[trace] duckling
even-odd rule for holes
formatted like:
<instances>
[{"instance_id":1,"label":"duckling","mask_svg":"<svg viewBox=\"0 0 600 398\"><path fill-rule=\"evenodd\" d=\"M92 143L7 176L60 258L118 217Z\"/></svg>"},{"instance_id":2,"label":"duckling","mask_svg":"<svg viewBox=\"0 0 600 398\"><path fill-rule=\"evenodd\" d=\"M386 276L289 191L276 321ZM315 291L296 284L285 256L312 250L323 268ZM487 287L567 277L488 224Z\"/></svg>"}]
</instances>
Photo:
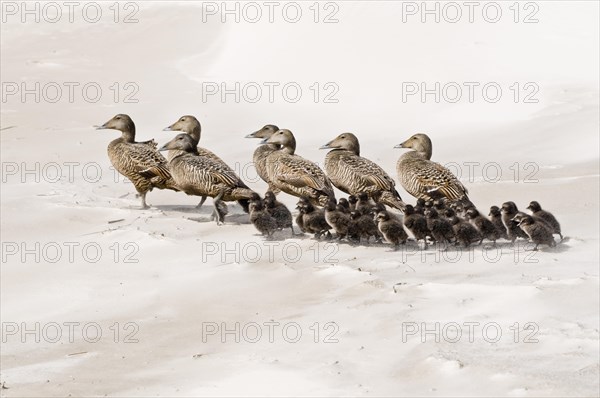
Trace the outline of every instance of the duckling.
<instances>
[{"instance_id":1,"label":"duckling","mask_svg":"<svg viewBox=\"0 0 600 398\"><path fill-rule=\"evenodd\" d=\"M506 229L507 233L507 237L513 244L517 238L522 238L527 239L527 234L519 227L518 223L513 220L515 216L519 211L515 203L511 201L502 203L502 221Z\"/></svg>"},{"instance_id":2,"label":"duckling","mask_svg":"<svg viewBox=\"0 0 600 398\"><path fill-rule=\"evenodd\" d=\"M211 196L215 205L215 214L218 225L224 222L224 215L220 210L220 201L243 201L247 204L256 193L246 187L236 174L221 164L197 154L197 148L193 139L187 134L179 134L160 149L160 151L172 150L177 151L168 163L169 169L177 186L188 195L205 196ZM147 175L157 174L153 167L140 173Z\"/></svg>"},{"instance_id":3,"label":"duckling","mask_svg":"<svg viewBox=\"0 0 600 398\"><path fill-rule=\"evenodd\" d=\"M483 238L477 228L470 223L460 219L459 217L454 214L449 219L450 224L452 225L454 234L456 238L455 245L461 244L465 247L469 247L472 243L476 242L480 242ZM453 210L449 209L448 210L453 212Z\"/></svg>"},{"instance_id":4,"label":"duckling","mask_svg":"<svg viewBox=\"0 0 600 398\"><path fill-rule=\"evenodd\" d=\"M271 216L276 220L277 225L277 229L291 228L292 235L295 235L292 222L292 215L288 208L282 203L276 200L275 194L271 191L267 191L265 194L264 204L266 209Z\"/></svg>"},{"instance_id":5,"label":"duckling","mask_svg":"<svg viewBox=\"0 0 600 398\"><path fill-rule=\"evenodd\" d=\"M254 151L253 158L253 163L259 177L269 185L269 190L275 194L280 193L279 189L271 184L267 169L267 157L276 150L280 149L280 145L274 144L265 144L260 146ZM278 131L280 130L276 125L268 124L258 130L246 136L246 138L259 138L262 140L268 139Z\"/></svg>"},{"instance_id":6,"label":"duckling","mask_svg":"<svg viewBox=\"0 0 600 398\"><path fill-rule=\"evenodd\" d=\"M404 221L403 219L404 225L413 235L416 241L423 240L426 244L426 237L432 235L427 225L427 220L423 215L416 213L415 208L411 205L405 205Z\"/></svg>"},{"instance_id":7,"label":"duckling","mask_svg":"<svg viewBox=\"0 0 600 398\"><path fill-rule=\"evenodd\" d=\"M255 227L261 234L271 237L274 232L278 227L276 219L269 214L262 201L251 201L249 204L250 220Z\"/></svg>"},{"instance_id":8,"label":"duckling","mask_svg":"<svg viewBox=\"0 0 600 398\"><path fill-rule=\"evenodd\" d=\"M346 237L348 233L348 229L351 222L350 216L342 211L338 210L335 199L330 199L325 209L325 218L327 222L336 233L339 241L340 240Z\"/></svg>"},{"instance_id":9,"label":"duckling","mask_svg":"<svg viewBox=\"0 0 600 398\"><path fill-rule=\"evenodd\" d=\"M519 227L524 231L535 246L533 250L537 252L539 244L546 244L551 247L556 246L551 229L547 227L547 225L537 221L533 217L523 213L516 215L513 219L513 221L518 222Z\"/></svg>"},{"instance_id":10,"label":"duckling","mask_svg":"<svg viewBox=\"0 0 600 398\"><path fill-rule=\"evenodd\" d=\"M327 222L323 210L316 208L307 197L301 197L301 198L297 205L299 210L302 214L302 218L301 223L305 231L306 232L315 234L315 238L319 238L325 233L329 239L332 235L329 231L331 228Z\"/></svg>"},{"instance_id":11,"label":"duckling","mask_svg":"<svg viewBox=\"0 0 600 398\"><path fill-rule=\"evenodd\" d=\"M360 146L358 138L353 133L342 133L319 149L330 149L325 158L325 171L335 187L348 194L355 194L363 193L372 198L377 202L381 202L391 207L402 210L404 205L400 196L396 190L394 181L380 166L368 159L360 156Z\"/></svg>"},{"instance_id":12,"label":"duckling","mask_svg":"<svg viewBox=\"0 0 600 398\"><path fill-rule=\"evenodd\" d=\"M351 212L350 205L350 204L346 198L340 198L338 201L338 206L340 206L342 211L343 211L348 214Z\"/></svg>"},{"instance_id":13,"label":"duckling","mask_svg":"<svg viewBox=\"0 0 600 398\"><path fill-rule=\"evenodd\" d=\"M372 236L377 241L381 239L377 223L374 220L372 216L368 215L363 215L359 210L355 210L350 213L350 217L352 221L351 228L349 228L349 238L355 241L360 242L361 238L366 238L367 244Z\"/></svg>"},{"instance_id":14,"label":"duckling","mask_svg":"<svg viewBox=\"0 0 600 398\"><path fill-rule=\"evenodd\" d=\"M508 239L507 230L502 220L502 214L498 206L491 206L489 214L490 219L495 226L499 234L499 238Z\"/></svg>"},{"instance_id":15,"label":"duckling","mask_svg":"<svg viewBox=\"0 0 600 398\"><path fill-rule=\"evenodd\" d=\"M533 216L537 217L545 221L550 227L554 235L555 234L559 234L561 242L563 240L563 236L561 232L561 228L559 223L553 214L547 211L543 210L540 205L537 201L532 201L527 208L532 211Z\"/></svg>"},{"instance_id":16,"label":"duckling","mask_svg":"<svg viewBox=\"0 0 600 398\"><path fill-rule=\"evenodd\" d=\"M396 218L390 216L389 212L384 210L377 213L375 217L378 224L378 228L381 234L385 239L385 240L393 245L396 250L400 244L405 244L408 238L408 236L403 227L401 222Z\"/></svg>"},{"instance_id":17,"label":"duckling","mask_svg":"<svg viewBox=\"0 0 600 398\"><path fill-rule=\"evenodd\" d=\"M414 207L415 213L419 214L424 215L425 205L425 200L421 198L418 198Z\"/></svg>"},{"instance_id":18,"label":"duckling","mask_svg":"<svg viewBox=\"0 0 600 398\"><path fill-rule=\"evenodd\" d=\"M358 197L357 199L356 195L349 195L348 198L348 202L350 206L350 210L352 211L356 210L356 205L358 201Z\"/></svg>"},{"instance_id":19,"label":"duckling","mask_svg":"<svg viewBox=\"0 0 600 398\"><path fill-rule=\"evenodd\" d=\"M121 131L122 136L110 142L107 149L110 161L115 169L132 182L141 199L142 209L150 208L146 202L146 194L154 188L164 189L179 190L174 181L167 166L167 161L156 149L157 145L153 140L144 142L135 142L136 129L133 121L127 114L118 114L102 125L96 128L97 130L110 129ZM139 174L143 170L154 166L159 173L147 177Z\"/></svg>"},{"instance_id":20,"label":"duckling","mask_svg":"<svg viewBox=\"0 0 600 398\"><path fill-rule=\"evenodd\" d=\"M483 239L487 239L491 240L494 244L499 237L499 234L497 230L495 225L488 219L481 215L478 210L474 208L470 208L467 212L467 217L473 226L478 230L481 235L481 239L479 243L482 243Z\"/></svg>"},{"instance_id":21,"label":"duckling","mask_svg":"<svg viewBox=\"0 0 600 398\"><path fill-rule=\"evenodd\" d=\"M369 198L367 193L362 192L357 194L358 202L357 200L356 206L356 210L360 211L362 214L369 215L373 215L373 211L374 205L372 201Z\"/></svg>"},{"instance_id":22,"label":"duckling","mask_svg":"<svg viewBox=\"0 0 600 398\"><path fill-rule=\"evenodd\" d=\"M440 217L436 209L432 207L425 211L426 218L428 227L431 232L432 237L435 242L445 244L452 242L454 239L454 234L452 226L445 218Z\"/></svg>"},{"instance_id":23,"label":"duckling","mask_svg":"<svg viewBox=\"0 0 600 398\"><path fill-rule=\"evenodd\" d=\"M330 198L336 199L334 193L330 180L320 168L314 163L295 154L296 145L296 141L292 132L284 129L278 131L269 138L262 141L262 143L280 145L281 149L274 151L267 156L266 163L271 185L288 194L299 197L303 196L308 197L314 205L326 206Z\"/></svg>"},{"instance_id":24,"label":"duckling","mask_svg":"<svg viewBox=\"0 0 600 398\"><path fill-rule=\"evenodd\" d=\"M433 201L433 205L439 213L444 213L447 207L446 206L446 200L443 198L438 198Z\"/></svg>"}]
</instances>

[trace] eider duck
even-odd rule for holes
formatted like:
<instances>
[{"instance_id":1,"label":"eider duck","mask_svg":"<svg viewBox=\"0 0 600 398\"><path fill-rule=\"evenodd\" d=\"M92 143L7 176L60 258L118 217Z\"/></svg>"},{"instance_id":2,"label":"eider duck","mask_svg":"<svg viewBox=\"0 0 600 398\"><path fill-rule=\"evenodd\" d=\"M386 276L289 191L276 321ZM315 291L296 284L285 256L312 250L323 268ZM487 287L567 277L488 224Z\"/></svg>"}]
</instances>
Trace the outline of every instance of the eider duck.
<instances>
[{"instance_id":1,"label":"eider duck","mask_svg":"<svg viewBox=\"0 0 600 398\"><path fill-rule=\"evenodd\" d=\"M532 211L534 218L537 217L545 221L549 225L551 229L554 234L558 234L562 242L563 236L561 232L561 228L559 223L553 214L549 212L542 209L540 204L536 201L532 201L527 208Z\"/></svg>"},{"instance_id":2,"label":"eider duck","mask_svg":"<svg viewBox=\"0 0 600 398\"><path fill-rule=\"evenodd\" d=\"M374 217L370 215L366 215L362 214L359 210L355 210L350 213L350 217L352 221L351 227L349 229L349 238L356 242L360 243L361 238L365 238L368 244L371 237L374 237L376 241L380 241L381 238L377 223L375 222Z\"/></svg>"},{"instance_id":3,"label":"eider duck","mask_svg":"<svg viewBox=\"0 0 600 398\"><path fill-rule=\"evenodd\" d=\"M446 218L440 217L436 209L432 207L424 212L426 217L428 227L431 232L431 235L434 241L438 243L451 243L454 239L454 231L452 226Z\"/></svg>"},{"instance_id":4,"label":"eider duck","mask_svg":"<svg viewBox=\"0 0 600 398\"><path fill-rule=\"evenodd\" d=\"M297 219L297 223L303 230L303 232L315 234L315 238L320 238L323 234L327 234L327 237L330 238L332 234L328 231L332 228L326 221L324 211L315 207L307 197L301 197L297 204L297 208L300 212L302 216L300 220Z\"/></svg>"},{"instance_id":5,"label":"eider duck","mask_svg":"<svg viewBox=\"0 0 600 398\"><path fill-rule=\"evenodd\" d=\"M293 236L295 235L293 227L292 219L292 215L288 208L281 202L277 201L275 194L271 191L267 191L265 194L264 204L267 211L275 220L278 229L290 228Z\"/></svg>"},{"instance_id":6,"label":"eider duck","mask_svg":"<svg viewBox=\"0 0 600 398\"><path fill-rule=\"evenodd\" d=\"M452 209L447 209L447 213L448 221L452 226L455 237L455 245L462 244L465 248L470 246L473 242L481 242L483 238L478 229L472 224L463 220L456 215ZM448 217L448 214L454 214L452 215Z\"/></svg>"},{"instance_id":7,"label":"eider duck","mask_svg":"<svg viewBox=\"0 0 600 398\"><path fill-rule=\"evenodd\" d=\"M394 147L397 148L408 148L412 149L401 156L397 163L397 171L399 180L403 188L414 197L432 201L439 198L445 198L451 202L458 201L468 201L467 190L463 184L446 168L439 164L430 160L432 155L432 144L430 138L424 134L415 134L407 140L402 143Z\"/></svg>"},{"instance_id":8,"label":"eider duck","mask_svg":"<svg viewBox=\"0 0 600 398\"><path fill-rule=\"evenodd\" d=\"M504 239L508 239L507 231L502 221L502 214L498 206L492 205L490 209L489 215L490 219L495 226L499 233L499 237Z\"/></svg>"},{"instance_id":9,"label":"eider duck","mask_svg":"<svg viewBox=\"0 0 600 398\"><path fill-rule=\"evenodd\" d=\"M307 197L313 204L321 206L326 206L330 198L335 199L334 192L330 181L323 171L314 163L302 157L295 154L296 145L296 141L293 134L290 130L284 129L278 131L269 138L262 141L263 144L273 144L282 146L279 150L276 150L267 156L266 164L270 182L272 186L288 194L299 197Z\"/></svg>"},{"instance_id":10,"label":"eider duck","mask_svg":"<svg viewBox=\"0 0 600 398\"><path fill-rule=\"evenodd\" d=\"M178 189L166 165L167 161L157 150L157 145L154 140L143 142L135 142L135 136L136 132L135 125L131 118L125 114L119 114L95 129L112 129L122 131L122 136L110 142L107 149L109 158L114 168L121 174L129 179L133 184L141 199L143 209L149 208L146 202L146 194L154 188L178 190ZM159 172L157 175L146 177L139 174L142 171L154 166Z\"/></svg>"},{"instance_id":11,"label":"eider duck","mask_svg":"<svg viewBox=\"0 0 600 398\"><path fill-rule=\"evenodd\" d=\"M193 139L194 145L198 145L201 137L201 125L197 118L191 115L185 115L181 117L174 123L162 130L165 131L178 131L189 134ZM198 146L197 151L199 156L206 157L229 168L229 166L218 156L209 150ZM203 196L196 208L201 208L207 197ZM171 159L175 152L169 152L167 158L169 160Z\"/></svg>"},{"instance_id":12,"label":"eider duck","mask_svg":"<svg viewBox=\"0 0 600 398\"><path fill-rule=\"evenodd\" d=\"M404 219L403 220L404 225L412 234L417 242L421 240L426 244L426 237L432 235L428 228L427 221L423 215L416 213L415 208L411 205L407 204L405 207Z\"/></svg>"},{"instance_id":13,"label":"eider duck","mask_svg":"<svg viewBox=\"0 0 600 398\"><path fill-rule=\"evenodd\" d=\"M519 211L515 203L511 201L503 203L501 208L502 210L502 221L506 229L507 233L507 237L513 244L517 238L528 238L527 234L520 228L517 222L513 219Z\"/></svg>"},{"instance_id":14,"label":"eider duck","mask_svg":"<svg viewBox=\"0 0 600 398\"><path fill-rule=\"evenodd\" d=\"M348 230L351 223L350 215L342 211L337 209L336 199L331 198L328 203L324 210L325 219L330 226L336 233L338 240L345 238L348 234Z\"/></svg>"},{"instance_id":15,"label":"eider duck","mask_svg":"<svg viewBox=\"0 0 600 398\"><path fill-rule=\"evenodd\" d=\"M213 197L217 224L224 223L224 214L219 210L222 201L237 201L247 210L249 202L256 194L245 185L235 173L221 163L198 155L196 144L191 136L187 134L179 134L162 147L161 151L171 150L179 152L174 154L168 164L174 180L178 187L188 195L205 196ZM151 174L155 170L149 169L146 174Z\"/></svg>"},{"instance_id":16,"label":"eider duck","mask_svg":"<svg viewBox=\"0 0 600 398\"><path fill-rule=\"evenodd\" d=\"M485 239L491 240L495 244L496 240L500 238L500 235L495 225L490 220L485 217L475 208L471 208L466 212L467 217L473 226L478 230L481 235L480 243Z\"/></svg>"},{"instance_id":17,"label":"eider duck","mask_svg":"<svg viewBox=\"0 0 600 398\"><path fill-rule=\"evenodd\" d=\"M531 216L524 213L519 213L513 219L513 221L518 222L519 227L524 231L535 246L533 250L537 252L539 244L546 244L551 247L556 246L551 229L545 224L536 220Z\"/></svg>"},{"instance_id":18,"label":"eider duck","mask_svg":"<svg viewBox=\"0 0 600 398\"><path fill-rule=\"evenodd\" d=\"M342 191L350 195L357 195L361 193L365 193L377 202L381 202L399 210L403 210L404 204L399 194L396 190L394 181L380 166L368 159L360 156L360 146L358 138L353 133L343 133L328 143L320 147L320 149L330 149L325 158L325 170L333 185Z\"/></svg>"},{"instance_id":19,"label":"eider duck","mask_svg":"<svg viewBox=\"0 0 600 398\"><path fill-rule=\"evenodd\" d=\"M408 236L401 223L397 218L391 217L389 212L385 210L377 212L375 219L378 224L378 228L380 232L387 242L391 243L396 250L400 244L405 244L408 238Z\"/></svg>"},{"instance_id":20,"label":"eider duck","mask_svg":"<svg viewBox=\"0 0 600 398\"><path fill-rule=\"evenodd\" d=\"M253 158L253 163L258 176L269 185L269 190L275 194L277 194L281 191L270 183L267 167L267 162L266 162L268 155L277 150L280 149L280 145L274 144L262 144L254 151ZM260 129L246 136L246 138L259 138L262 140L268 139L280 129L275 125L267 124Z\"/></svg>"},{"instance_id":21,"label":"eider duck","mask_svg":"<svg viewBox=\"0 0 600 398\"><path fill-rule=\"evenodd\" d=\"M252 200L249 205L250 219L251 222L255 227L262 235L266 235L269 239L272 235L277 228L277 222L275 218L268 212L264 205L264 202L260 200Z\"/></svg>"}]
</instances>

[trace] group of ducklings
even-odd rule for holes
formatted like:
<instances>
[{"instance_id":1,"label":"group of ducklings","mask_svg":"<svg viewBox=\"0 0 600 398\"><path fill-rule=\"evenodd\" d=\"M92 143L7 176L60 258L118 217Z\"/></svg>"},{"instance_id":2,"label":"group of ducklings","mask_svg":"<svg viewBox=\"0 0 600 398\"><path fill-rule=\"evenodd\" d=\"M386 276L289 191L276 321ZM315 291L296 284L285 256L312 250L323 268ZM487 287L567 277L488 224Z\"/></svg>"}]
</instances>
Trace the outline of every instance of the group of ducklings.
<instances>
[{"instance_id":1,"label":"group of ducklings","mask_svg":"<svg viewBox=\"0 0 600 398\"><path fill-rule=\"evenodd\" d=\"M194 116L184 115L163 130L180 132L159 149L155 141L135 142L135 123L128 115L118 114L96 129L112 129L121 131L121 136L108 145L108 155L115 169L132 181L142 201L142 208L148 208L145 195L154 188L174 190L201 197L199 208L209 196L213 198L216 224L224 223L228 201L237 201L250 216L251 223L263 234L271 236L275 230L289 228L294 233L291 211L275 197L281 192L298 197L296 223L302 232L314 234L317 238L330 237L332 229L339 240L346 239L351 242L386 240L396 248L409 239L404 227L412 233L416 241L431 242L446 245L453 243L468 246L472 243L506 238L514 242L517 237L527 237L536 244L555 245L553 234L560 234L560 226L553 215L543 210L537 202L530 203L531 215L519 212L513 202L504 203L501 210L493 205L490 212L491 220L481 215L468 198L466 188L448 169L432 160L432 142L426 134L416 134L395 147L411 149L399 158L396 167L399 182L405 190L418 199L415 206L405 204L395 187L395 182L378 164L360 155L359 139L352 133L343 133L320 148L330 150L325 157L324 171L315 163L296 154L296 140L292 131L269 124L246 137L263 139L254 153L253 162L258 174L270 187L263 199L245 184L232 168L210 150L198 146L201 135L201 124ZM333 186L350 196L336 201ZM386 206L404 212L404 217L387 210ZM169 151L165 159L161 151Z\"/></svg>"},{"instance_id":2,"label":"group of ducklings","mask_svg":"<svg viewBox=\"0 0 600 398\"><path fill-rule=\"evenodd\" d=\"M510 240L513 244L517 238L529 239L536 246L532 249L537 251L540 244L555 247L554 233L563 238L560 225L553 213L543 210L537 201L532 201L527 208L531 214L518 211L516 204L511 201L503 203L502 208L491 206L488 218L482 214L470 203L449 202L443 199L429 200L418 199L415 206L406 203L403 216L388 211L384 204L372 202L365 193L338 200L330 199L327 205L322 209L312 204L308 198L302 197L297 203L298 214L295 219L296 224L303 233L313 234L316 239L330 239L334 238L331 232L335 232L335 238L357 244L363 242L389 242L396 250L410 239L407 230L424 250L429 244L447 247L451 244L467 247L487 240L495 244L498 239ZM275 231L290 228L293 237L294 231L291 212L285 205L277 200L273 192L268 190L263 201L257 194L250 202L250 219L257 230L267 237L271 237Z\"/></svg>"}]
</instances>

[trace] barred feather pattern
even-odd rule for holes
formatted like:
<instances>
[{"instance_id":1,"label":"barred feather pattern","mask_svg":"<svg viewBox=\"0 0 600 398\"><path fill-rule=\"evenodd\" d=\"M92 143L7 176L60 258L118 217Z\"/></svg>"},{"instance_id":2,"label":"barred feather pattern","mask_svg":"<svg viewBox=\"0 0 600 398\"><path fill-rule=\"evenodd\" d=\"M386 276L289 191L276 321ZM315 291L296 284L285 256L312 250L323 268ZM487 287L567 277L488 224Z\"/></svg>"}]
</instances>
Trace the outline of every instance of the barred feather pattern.
<instances>
[{"instance_id":1,"label":"barred feather pattern","mask_svg":"<svg viewBox=\"0 0 600 398\"><path fill-rule=\"evenodd\" d=\"M394 180L377 164L348 150L338 149L329 152L325 158L325 170L333 185L342 191L350 195L357 195L360 193L366 193L375 200L398 209L402 209L404 205L400 196L396 190Z\"/></svg>"},{"instance_id":2,"label":"barred feather pattern","mask_svg":"<svg viewBox=\"0 0 600 398\"><path fill-rule=\"evenodd\" d=\"M154 140L143 142L128 142L121 137L112 141L108 146L107 150L109 158L114 168L121 174L130 180L139 194L144 194L154 188L178 190L177 186L171 175L167 166L167 161L157 150L157 145ZM139 173L149 168L156 168L161 171L155 175L147 177Z\"/></svg>"},{"instance_id":3,"label":"barred feather pattern","mask_svg":"<svg viewBox=\"0 0 600 398\"><path fill-rule=\"evenodd\" d=\"M402 155L398 161L397 166L397 172L400 183L405 190L418 199L430 200L434 200L438 198L445 198L451 201L455 201L467 199L468 190L448 169L437 163L424 158L418 153L413 150Z\"/></svg>"},{"instance_id":4,"label":"barred feather pattern","mask_svg":"<svg viewBox=\"0 0 600 398\"><path fill-rule=\"evenodd\" d=\"M305 196L315 205L325 206L330 198L335 198L333 188L329 179L321 169L314 163L297 155L288 153L283 150L276 150L267 157L267 168L269 179L274 187L288 194L299 197Z\"/></svg>"}]
</instances>

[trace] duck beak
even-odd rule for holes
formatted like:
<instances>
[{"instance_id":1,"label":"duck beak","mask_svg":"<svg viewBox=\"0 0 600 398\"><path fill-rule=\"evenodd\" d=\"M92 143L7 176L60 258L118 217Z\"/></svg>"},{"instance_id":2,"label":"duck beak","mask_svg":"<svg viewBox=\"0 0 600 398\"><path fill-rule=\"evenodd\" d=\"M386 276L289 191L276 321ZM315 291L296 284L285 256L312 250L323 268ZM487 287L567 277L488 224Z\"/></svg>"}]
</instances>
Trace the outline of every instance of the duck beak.
<instances>
[{"instance_id":1,"label":"duck beak","mask_svg":"<svg viewBox=\"0 0 600 398\"><path fill-rule=\"evenodd\" d=\"M393 147L396 149L403 148L405 148L405 142L403 142L399 144Z\"/></svg>"},{"instance_id":2,"label":"duck beak","mask_svg":"<svg viewBox=\"0 0 600 398\"><path fill-rule=\"evenodd\" d=\"M270 143L269 140L269 138L266 138L262 140L259 143L259 145Z\"/></svg>"},{"instance_id":3,"label":"duck beak","mask_svg":"<svg viewBox=\"0 0 600 398\"><path fill-rule=\"evenodd\" d=\"M168 142L167 144L164 144L159 150L158 148L159 153L161 151L165 151L169 150L168 146Z\"/></svg>"},{"instance_id":4,"label":"duck beak","mask_svg":"<svg viewBox=\"0 0 600 398\"><path fill-rule=\"evenodd\" d=\"M246 135L245 138L256 138L255 135L257 132L253 132L253 133Z\"/></svg>"},{"instance_id":5,"label":"duck beak","mask_svg":"<svg viewBox=\"0 0 600 398\"><path fill-rule=\"evenodd\" d=\"M320 149L332 149L331 145L333 141L331 141L326 144L321 146L321 147L318 148Z\"/></svg>"},{"instance_id":6,"label":"duck beak","mask_svg":"<svg viewBox=\"0 0 600 398\"><path fill-rule=\"evenodd\" d=\"M162 131L173 131L172 128L173 125L171 125L169 126L164 128Z\"/></svg>"},{"instance_id":7,"label":"duck beak","mask_svg":"<svg viewBox=\"0 0 600 398\"><path fill-rule=\"evenodd\" d=\"M108 122L100 126L96 125L92 126L97 130L100 130L107 129L106 125Z\"/></svg>"}]
</instances>

